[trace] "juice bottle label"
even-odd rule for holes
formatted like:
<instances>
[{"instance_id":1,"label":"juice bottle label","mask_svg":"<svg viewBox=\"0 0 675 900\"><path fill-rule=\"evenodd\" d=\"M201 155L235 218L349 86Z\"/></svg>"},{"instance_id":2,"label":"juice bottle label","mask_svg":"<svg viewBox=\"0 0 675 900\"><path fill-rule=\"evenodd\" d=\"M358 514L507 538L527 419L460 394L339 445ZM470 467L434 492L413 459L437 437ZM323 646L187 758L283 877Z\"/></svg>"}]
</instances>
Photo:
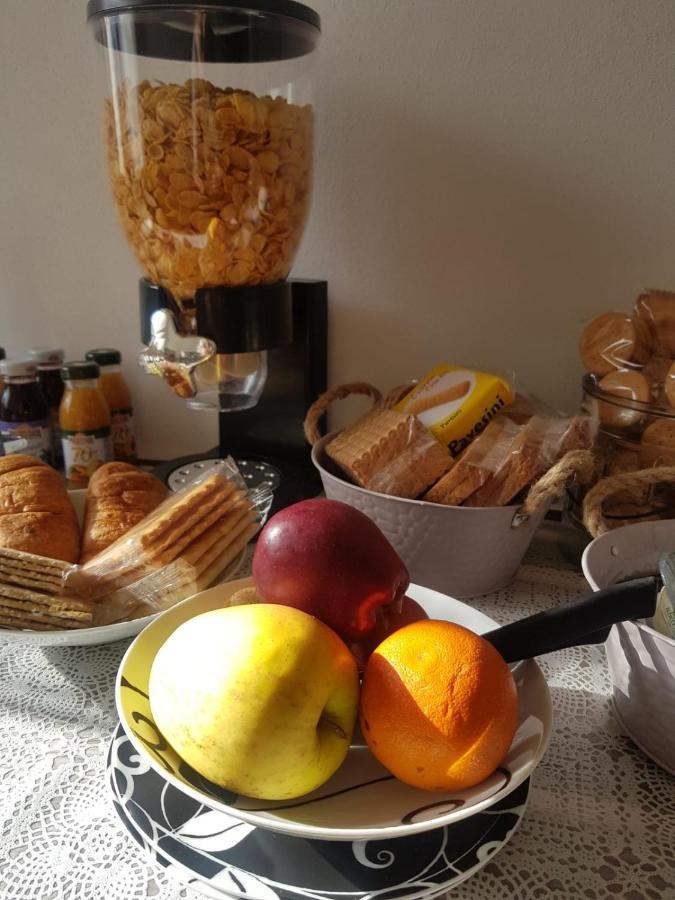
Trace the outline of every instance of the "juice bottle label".
<instances>
[{"instance_id":1,"label":"juice bottle label","mask_svg":"<svg viewBox=\"0 0 675 900\"><path fill-rule=\"evenodd\" d=\"M25 422L9 422L0 420L0 444L3 450L3 455L19 453L35 457L50 463L51 447L49 420L40 420Z\"/></svg>"},{"instance_id":2,"label":"juice bottle label","mask_svg":"<svg viewBox=\"0 0 675 900\"><path fill-rule=\"evenodd\" d=\"M113 459L111 431L109 427L87 431L74 431L62 430L61 434L64 460L64 469L67 480L73 485L86 486L90 478L99 466Z\"/></svg>"},{"instance_id":3,"label":"juice bottle label","mask_svg":"<svg viewBox=\"0 0 675 900\"><path fill-rule=\"evenodd\" d=\"M135 438L133 420L133 411L131 407L127 409L116 410L111 413L111 429L114 457L116 459L127 459L135 457L136 453Z\"/></svg>"}]
</instances>

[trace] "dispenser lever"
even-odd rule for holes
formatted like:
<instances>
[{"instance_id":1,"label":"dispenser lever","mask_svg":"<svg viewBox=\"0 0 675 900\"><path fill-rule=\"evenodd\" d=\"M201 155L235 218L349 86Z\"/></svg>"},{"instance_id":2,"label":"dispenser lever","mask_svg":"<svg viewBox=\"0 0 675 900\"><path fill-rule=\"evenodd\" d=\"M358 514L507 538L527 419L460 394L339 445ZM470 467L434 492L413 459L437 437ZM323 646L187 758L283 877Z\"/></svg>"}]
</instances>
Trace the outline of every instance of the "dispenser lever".
<instances>
[{"instance_id":1,"label":"dispenser lever","mask_svg":"<svg viewBox=\"0 0 675 900\"><path fill-rule=\"evenodd\" d=\"M216 353L216 346L214 342L198 335L183 335L177 330L173 313L168 309L159 309L152 314L150 323L151 329L150 342L139 355L138 363L147 373L162 377L177 395L185 400L194 397L197 392L194 374L196 368L212 359Z\"/></svg>"}]
</instances>

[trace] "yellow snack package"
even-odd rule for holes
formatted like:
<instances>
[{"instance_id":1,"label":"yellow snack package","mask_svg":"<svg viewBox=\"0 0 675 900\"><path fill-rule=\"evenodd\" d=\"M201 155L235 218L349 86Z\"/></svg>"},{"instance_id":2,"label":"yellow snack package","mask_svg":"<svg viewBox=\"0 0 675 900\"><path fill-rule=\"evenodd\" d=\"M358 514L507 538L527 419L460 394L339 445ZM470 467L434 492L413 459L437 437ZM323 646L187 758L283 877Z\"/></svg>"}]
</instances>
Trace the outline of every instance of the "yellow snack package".
<instances>
[{"instance_id":1,"label":"yellow snack package","mask_svg":"<svg viewBox=\"0 0 675 900\"><path fill-rule=\"evenodd\" d=\"M452 456L457 457L487 426L491 420L513 402L515 395L511 387L504 379L494 375L470 370L460 366L441 365L437 366L418 383L393 409L415 415L439 441L447 445Z\"/></svg>"}]
</instances>

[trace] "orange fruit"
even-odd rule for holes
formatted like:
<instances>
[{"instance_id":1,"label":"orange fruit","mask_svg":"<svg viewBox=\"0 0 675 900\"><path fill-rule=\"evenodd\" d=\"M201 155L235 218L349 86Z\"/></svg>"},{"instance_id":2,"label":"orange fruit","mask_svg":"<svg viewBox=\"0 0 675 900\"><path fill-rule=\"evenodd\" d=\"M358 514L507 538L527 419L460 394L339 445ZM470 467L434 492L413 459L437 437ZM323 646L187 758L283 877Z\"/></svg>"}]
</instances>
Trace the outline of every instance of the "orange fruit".
<instances>
[{"instance_id":1,"label":"orange fruit","mask_svg":"<svg viewBox=\"0 0 675 900\"><path fill-rule=\"evenodd\" d=\"M426 612L416 601L406 595L401 599L400 603L393 602L377 608L375 612L376 623L373 629L359 642L353 642L350 646L359 666L360 672L364 669L365 663L370 655L382 641L391 634L408 624L423 619L428 619Z\"/></svg>"},{"instance_id":2,"label":"orange fruit","mask_svg":"<svg viewBox=\"0 0 675 900\"><path fill-rule=\"evenodd\" d=\"M412 786L428 790L461 790L481 782L495 770L507 753L517 727L517 691L509 668L497 650L485 640L464 627L444 621L426 620L407 625L386 638L369 657L364 673L360 704L361 730L373 754L397 778Z\"/></svg>"}]
</instances>

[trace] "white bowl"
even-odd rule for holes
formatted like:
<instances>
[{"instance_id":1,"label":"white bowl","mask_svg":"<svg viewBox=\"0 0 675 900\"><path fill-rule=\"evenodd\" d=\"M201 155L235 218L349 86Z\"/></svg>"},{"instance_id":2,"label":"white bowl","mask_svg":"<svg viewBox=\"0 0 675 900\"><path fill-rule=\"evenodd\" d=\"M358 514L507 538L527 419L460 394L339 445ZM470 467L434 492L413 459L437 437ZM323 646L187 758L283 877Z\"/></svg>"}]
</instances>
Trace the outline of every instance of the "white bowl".
<instances>
[{"instance_id":1,"label":"white bowl","mask_svg":"<svg viewBox=\"0 0 675 900\"><path fill-rule=\"evenodd\" d=\"M548 506L544 506L526 520L519 517L519 506L477 508L443 505L420 500L405 499L368 490L348 482L324 452L324 446L335 436L331 434L321 439L312 449L312 460L320 474L326 497L347 503L363 512L376 523L394 547L408 568L412 581L461 599L481 595L500 589L512 581L539 525L545 516Z\"/></svg>"},{"instance_id":2,"label":"white bowl","mask_svg":"<svg viewBox=\"0 0 675 900\"><path fill-rule=\"evenodd\" d=\"M613 700L618 719L634 742L651 758L670 773L675 774L675 641L661 634L647 624L640 622L624 622L614 626L605 645L613 688ZM675 551L675 520L661 520L630 525L607 532L591 542L585 550L582 559L582 568L589 585L596 591L616 583L644 575L658 574L658 560L663 553Z\"/></svg>"},{"instance_id":3,"label":"white bowl","mask_svg":"<svg viewBox=\"0 0 675 900\"><path fill-rule=\"evenodd\" d=\"M121 663L116 682L116 704L123 728L146 764L156 770L164 780L200 803L253 825L308 839L345 841L398 838L441 827L472 815L500 801L531 775L546 749L551 731L551 702L547 684L536 662L529 660L516 666L514 672L519 698L518 728L506 757L494 774L474 787L458 792L427 792L401 783L377 762L365 745L354 742L342 767L321 788L296 800L273 802L255 800L234 794L201 778L170 747L154 723L148 696L149 673L156 653L175 628L194 616L227 605L228 596L240 588L252 584L249 578L204 591L170 609L155 620L133 642ZM432 618L450 620L481 633L497 627L493 620L457 600L413 584L407 592Z\"/></svg>"},{"instance_id":4,"label":"white bowl","mask_svg":"<svg viewBox=\"0 0 675 900\"><path fill-rule=\"evenodd\" d=\"M0 628L0 644L21 643L36 646L90 646L110 643L136 636L144 627L159 614L154 613L144 617L102 626L79 629L56 629L47 631L13 628ZM80 528L83 524L87 489L68 490L68 495L75 510Z\"/></svg>"}]
</instances>

